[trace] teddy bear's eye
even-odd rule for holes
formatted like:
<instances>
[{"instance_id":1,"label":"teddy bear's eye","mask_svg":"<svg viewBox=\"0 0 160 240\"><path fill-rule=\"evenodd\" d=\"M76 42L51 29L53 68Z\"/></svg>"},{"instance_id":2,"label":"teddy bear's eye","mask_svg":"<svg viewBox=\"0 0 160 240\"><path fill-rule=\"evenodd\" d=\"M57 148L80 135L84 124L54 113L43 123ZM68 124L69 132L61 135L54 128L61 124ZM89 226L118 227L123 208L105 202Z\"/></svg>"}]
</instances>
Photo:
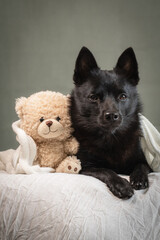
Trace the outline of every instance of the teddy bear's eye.
<instances>
[{"instance_id":1,"label":"teddy bear's eye","mask_svg":"<svg viewBox=\"0 0 160 240\"><path fill-rule=\"evenodd\" d=\"M40 122L43 122L44 120L44 118L42 116L40 119Z\"/></svg>"},{"instance_id":2,"label":"teddy bear's eye","mask_svg":"<svg viewBox=\"0 0 160 240\"><path fill-rule=\"evenodd\" d=\"M56 119L58 122L62 119L58 116Z\"/></svg>"}]
</instances>

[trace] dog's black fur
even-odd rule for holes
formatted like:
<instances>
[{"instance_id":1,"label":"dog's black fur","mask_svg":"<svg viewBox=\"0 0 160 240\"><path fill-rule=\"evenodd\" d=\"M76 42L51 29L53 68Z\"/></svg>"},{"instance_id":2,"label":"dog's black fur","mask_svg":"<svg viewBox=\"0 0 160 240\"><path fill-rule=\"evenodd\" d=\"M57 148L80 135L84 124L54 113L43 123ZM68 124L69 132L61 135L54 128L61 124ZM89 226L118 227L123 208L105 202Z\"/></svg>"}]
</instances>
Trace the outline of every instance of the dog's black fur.
<instances>
[{"instance_id":1,"label":"dog's black fur","mask_svg":"<svg viewBox=\"0 0 160 240\"><path fill-rule=\"evenodd\" d=\"M139 114L141 111L141 106L136 88L139 80L138 67L137 61L133 49L129 48L123 52L119 58L115 68L112 71L100 70L93 55L87 48L83 47L78 56L75 67L74 78L75 87L71 95L71 103L70 112L74 130L74 135L80 143L80 147L77 155L82 164L82 174L93 176L99 179L105 183L114 195L120 198L130 198L133 194L133 189L143 189L148 187L148 174L151 170L147 163L140 144L141 131L140 127ZM117 175L117 173L130 175L130 183L126 180Z\"/></svg>"}]
</instances>

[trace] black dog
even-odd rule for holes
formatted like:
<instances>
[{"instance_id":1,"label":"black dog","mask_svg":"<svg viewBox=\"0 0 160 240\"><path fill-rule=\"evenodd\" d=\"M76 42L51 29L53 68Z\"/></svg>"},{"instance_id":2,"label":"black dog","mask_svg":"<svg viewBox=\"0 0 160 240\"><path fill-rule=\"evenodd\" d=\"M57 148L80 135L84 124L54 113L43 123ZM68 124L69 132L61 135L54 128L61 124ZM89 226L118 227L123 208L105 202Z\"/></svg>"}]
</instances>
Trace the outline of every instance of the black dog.
<instances>
[{"instance_id":1,"label":"black dog","mask_svg":"<svg viewBox=\"0 0 160 240\"><path fill-rule=\"evenodd\" d=\"M148 187L148 174L151 170L147 163L140 144L141 131L138 112L141 113L141 106L136 88L139 80L138 67L135 55L132 47L125 50L119 58L115 68L112 71L100 70L93 55L87 48L83 47L80 52L76 61L74 76L75 89L72 91L70 112L74 130L74 135L80 143L80 147L78 153L78 157L81 161L82 165L82 174L93 176L103 181L114 195L120 198L130 198L133 194L133 189L143 189ZM130 175L130 183L126 180L117 175L117 173Z\"/></svg>"}]
</instances>

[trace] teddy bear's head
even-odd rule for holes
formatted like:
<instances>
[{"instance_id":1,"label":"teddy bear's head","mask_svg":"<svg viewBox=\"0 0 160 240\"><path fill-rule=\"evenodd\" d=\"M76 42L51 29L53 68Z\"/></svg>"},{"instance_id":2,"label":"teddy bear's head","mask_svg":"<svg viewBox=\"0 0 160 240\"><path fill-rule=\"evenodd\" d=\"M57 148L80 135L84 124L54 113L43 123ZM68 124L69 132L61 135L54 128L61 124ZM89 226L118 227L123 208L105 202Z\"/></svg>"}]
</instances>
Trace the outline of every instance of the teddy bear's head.
<instances>
[{"instance_id":1,"label":"teddy bear's head","mask_svg":"<svg viewBox=\"0 0 160 240\"><path fill-rule=\"evenodd\" d=\"M69 96L66 96L60 93L49 91L43 91L34 94L27 98L23 97L16 100L16 105L15 109L20 119L20 127L30 136L36 141L40 142L53 140L54 139L62 141L66 139L70 136L72 131L70 117L68 112L69 100Z\"/></svg>"}]
</instances>

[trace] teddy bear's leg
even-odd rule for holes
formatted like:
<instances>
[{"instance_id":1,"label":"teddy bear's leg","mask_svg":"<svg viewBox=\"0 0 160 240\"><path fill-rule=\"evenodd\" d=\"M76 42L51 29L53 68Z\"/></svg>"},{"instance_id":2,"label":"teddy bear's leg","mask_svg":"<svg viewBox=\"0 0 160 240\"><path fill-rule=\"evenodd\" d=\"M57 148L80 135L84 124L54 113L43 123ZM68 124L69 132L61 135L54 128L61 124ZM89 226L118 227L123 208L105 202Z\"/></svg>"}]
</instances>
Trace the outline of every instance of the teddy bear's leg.
<instances>
[{"instance_id":1,"label":"teddy bear's leg","mask_svg":"<svg viewBox=\"0 0 160 240\"><path fill-rule=\"evenodd\" d=\"M70 157L66 157L59 165L56 169L56 172L59 173L73 173L71 174L75 173L74 174L80 173L79 172L81 169L81 164L79 160L78 160L76 156L68 156Z\"/></svg>"}]
</instances>

